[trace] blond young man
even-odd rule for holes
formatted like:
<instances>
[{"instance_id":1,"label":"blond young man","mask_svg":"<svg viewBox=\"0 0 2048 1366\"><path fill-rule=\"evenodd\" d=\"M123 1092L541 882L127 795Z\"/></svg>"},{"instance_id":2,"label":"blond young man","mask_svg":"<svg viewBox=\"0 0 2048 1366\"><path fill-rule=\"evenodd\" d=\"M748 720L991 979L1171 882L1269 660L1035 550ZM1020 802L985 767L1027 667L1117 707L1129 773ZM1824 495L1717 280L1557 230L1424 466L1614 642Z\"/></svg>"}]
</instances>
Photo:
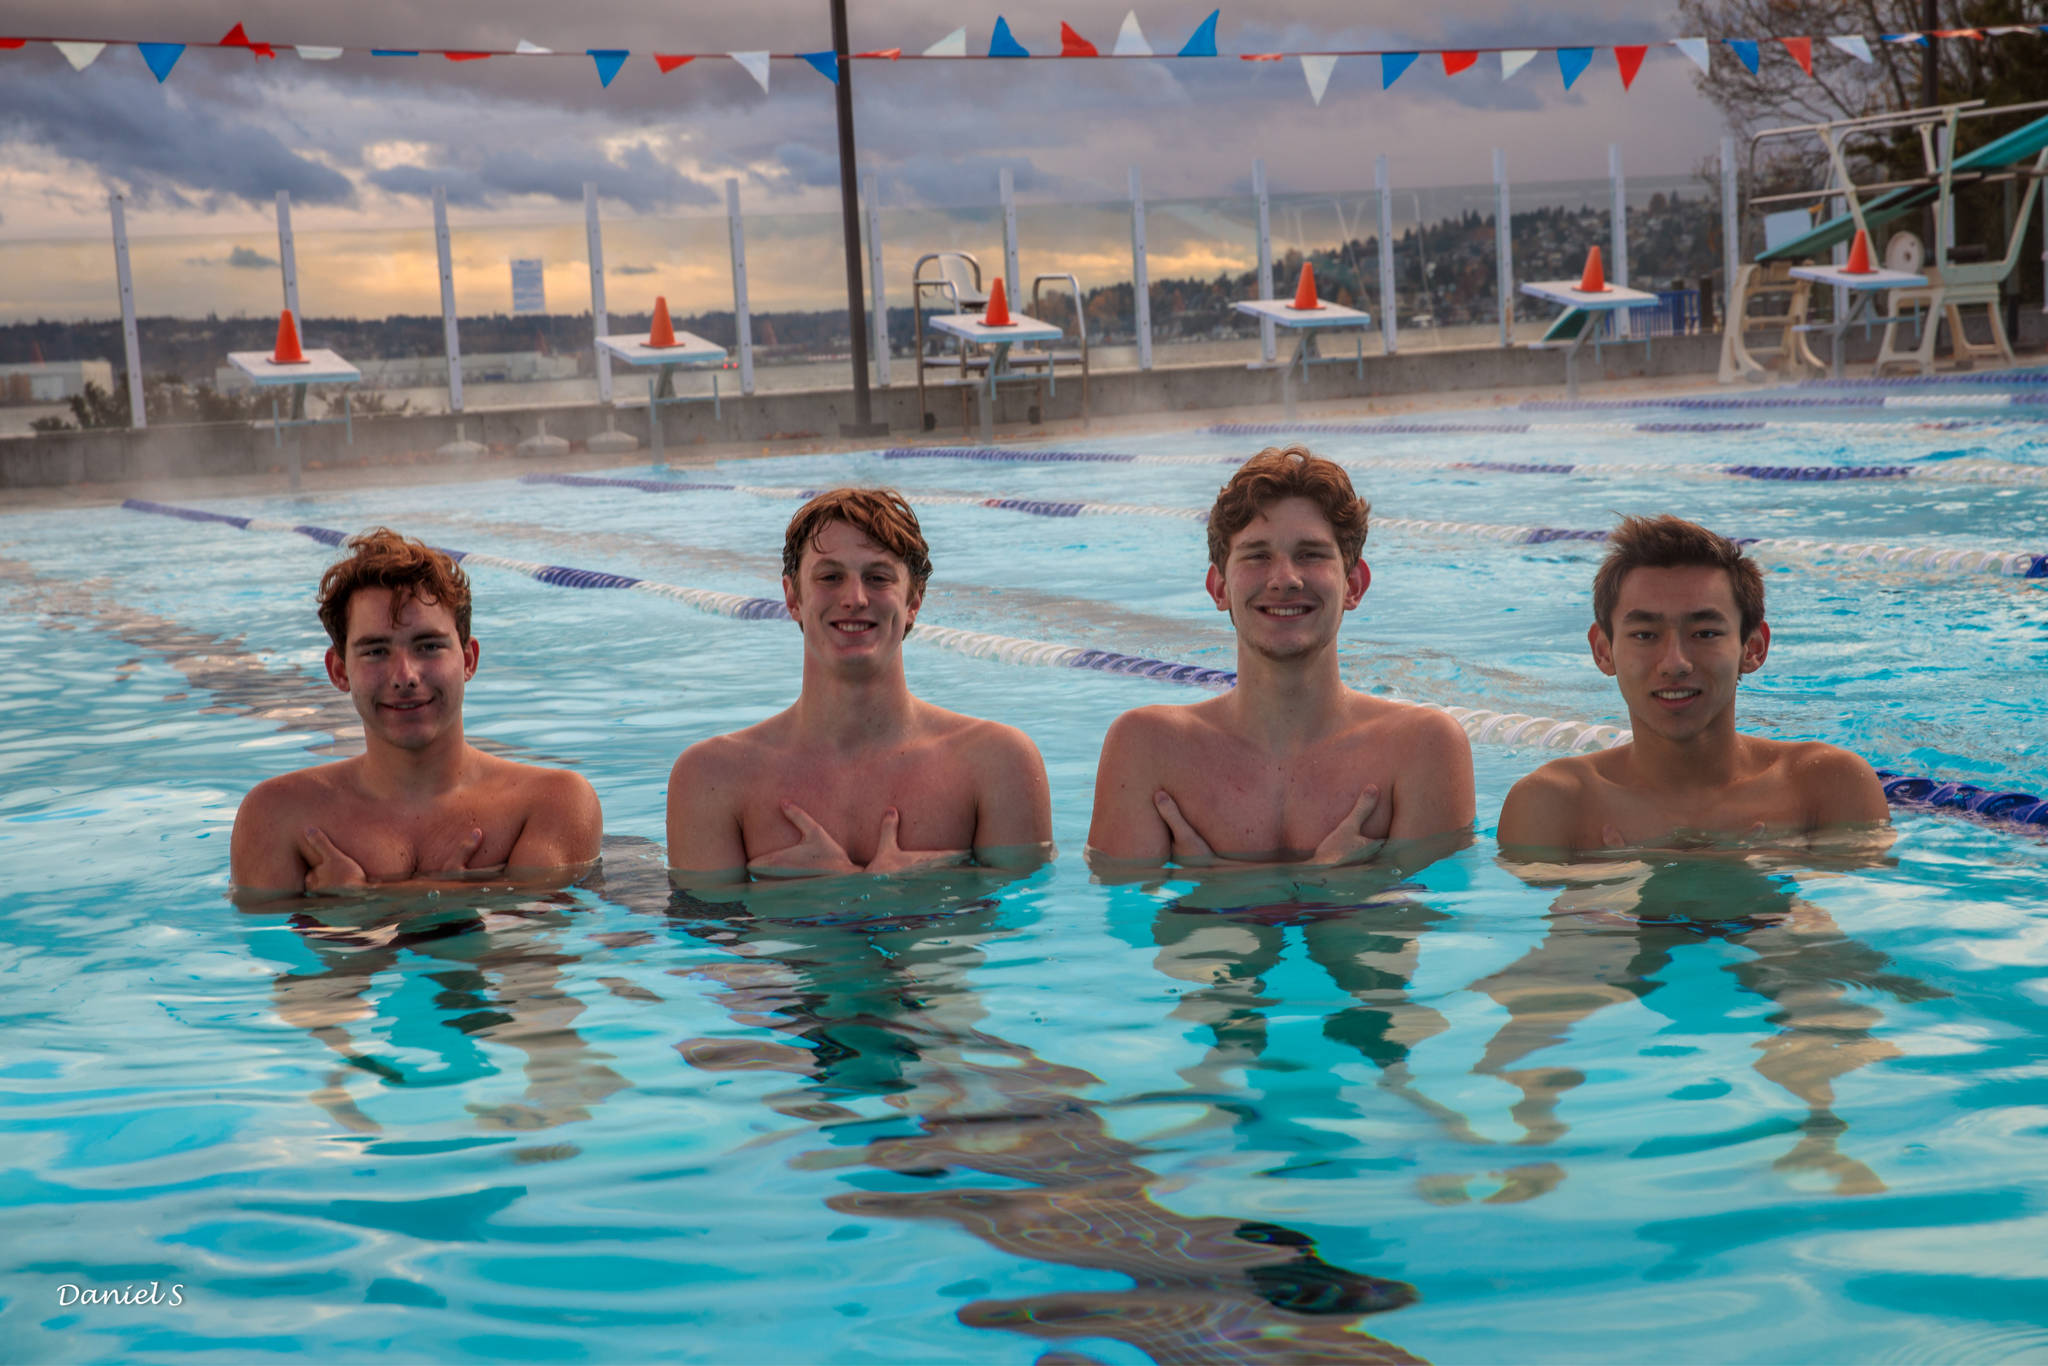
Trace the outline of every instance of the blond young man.
<instances>
[{"instance_id":1,"label":"blond young man","mask_svg":"<svg viewBox=\"0 0 2048 1366\"><path fill-rule=\"evenodd\" d=\"M1444 713L1355 691L1340 679L1338 637L1343 618L1365 597L1372 575L1361 557L1369 510L1341 467L1298 446L1264 450L1241 467L1221 491L1209 516L1207 589L1218 611L1228 612L1237 637L1238 684L1228 692L1199 704L1146 706L1119 717L1106 736L1099 764L1089 848L1098 859L1180 864L1352 864L1388 854L1425 863L1467 837L1475 814L1469 745L1459 725ZM1451 844L1420 854L1429 841Z\"/></svg>"},{"instance_id":2,"label":"blond young man","mask_svg":"<svg viewBox=\"0 0 2048 1366\"><path fill-rule=\"evenodd\" d=\"M481 646L470 634L471 600L467 576L446 554L383 527L350 539L347 557L328 569L319 589L319 616L331 639L325 665L332 685L349 694L364 725L364 754L270 779L250 791L238 810L231 842L231 878L239 895L474 887L479 882L561 886L579 876L597 856L603 823L598 798L582 776L495 757L467 742L463 727L463 690L478 668Z\"/></svg>"},{"instance_id":3,"label":"blond young man","mask_svg":"<svg viewBox=\"0 0 2048 1366\"><path fill-rule=\"evenodd\" d=\"M753 726L690 746L675 763L670 778L667 822L670 871L678 884L698 886L756 878L899 872L970 860L1005 865L1042 859L1051 841L1049 788L1043 762L1031 741L1017 729L939 708L914 696L907 685L901 649L919 611L932 565L912 508L892 490L845 488L819 495L799 509L787 527L783 556L785 605L804 637L800 695L790 707Z\"/></svg>"}]
</instances>

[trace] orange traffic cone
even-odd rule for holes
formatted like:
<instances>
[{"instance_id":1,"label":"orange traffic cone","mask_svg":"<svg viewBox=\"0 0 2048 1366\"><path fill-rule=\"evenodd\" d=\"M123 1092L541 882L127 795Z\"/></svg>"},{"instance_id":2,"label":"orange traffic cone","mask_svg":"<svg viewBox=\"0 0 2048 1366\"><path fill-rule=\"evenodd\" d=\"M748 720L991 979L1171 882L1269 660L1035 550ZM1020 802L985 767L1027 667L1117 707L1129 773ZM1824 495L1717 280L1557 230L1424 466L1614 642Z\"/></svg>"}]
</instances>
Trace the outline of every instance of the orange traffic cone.
<instances>
[{"instance_id":1,"label":"orange traffic cone","mask_svg":"<svg viewBox=\"0 0 2048 1366\"><path fill-rule=\"evenodd\" d=\"M1597 244L1590 248L1585 267L1578 288L1581 293L1602 293L1610 291L1605 281L1601 250Z\"/></svg>"},{"instance_id":2,"label":"orange traffic cone","mask_svg":"<svg viewBox=\"0 0 2048 1366\"><path fill-rule=\"evenodd\" d=\"M1869 241L1865 230L1857 229L1846 264L1843 268L1844 274L1862 275L1873 274L1874 270L1871 262Z\"/></svg>"},{"instance_id":3,"label":"orange traffic cone","mask_svg":"<svg viewBox=\"0 0 2048 1366\"><path fill-rule=\"evenodd\" d=\"M309 363L302 349L295 321L291 309L281 311L274 351L269 359L272 364L292 365Z\"/></svg>"},{"instance_id":4,"label":"orange traffic cone","mask_svg":"<svg viewBox=\"0 0 2048 1366\"><path fill-rule=\"evenodd\" d=\"M656 349L672 348L679 345L670 318L665 296L657 296L647 346Z\"/></svg>"},{"instance_id":5,"label":"orange traffic cone","mask_svg":"<svg viewBox=\"0 0 2048 1366\"><path fill-rule=\"evenodd\" d=\"M1304 262L1299 278L1297 288L1291 307L1297 311L1307 311L1320 309L1311 263Z\"/></svg>"},{"instance_id":6,"label":"orange traffic cone","mask_svg":"<svg viewBox=\"0 0 2048 1366\"><path fill-rule=\"evenodd\" d=\"M996 327L1012 326L1013 322L1007 304L1004 279L997 276L993 281L982 321L985 326Z\"/></svg>"}]
</instances>

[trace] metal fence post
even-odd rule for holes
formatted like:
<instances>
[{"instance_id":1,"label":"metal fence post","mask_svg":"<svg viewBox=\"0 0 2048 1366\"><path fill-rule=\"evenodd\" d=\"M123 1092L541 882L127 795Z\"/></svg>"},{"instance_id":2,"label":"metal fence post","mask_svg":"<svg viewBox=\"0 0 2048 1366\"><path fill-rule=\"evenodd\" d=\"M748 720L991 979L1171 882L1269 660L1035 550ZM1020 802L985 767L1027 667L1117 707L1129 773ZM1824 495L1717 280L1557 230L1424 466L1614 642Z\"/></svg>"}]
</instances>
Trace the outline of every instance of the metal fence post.
<instances>
[{"instance_id":1,"label":"metal fence post","mask_svg":"<svg viewBox=\"0 0 2048 1366\"><path fill-rule=\"evenodd\" d=\"M725 183L729 223L736 334L742 395L751 395L754 391L754 377L750 311L748 302L742 218L737 178L728 178Z\"/></svg>"},{"instance_id":2,"label":"metal fence post","mask_svg":"<svg viewBox=\"0 0 2048 1366\"><path fill-rule=\"evenodd\" d=\"M877 178L871 173L865 177L864 192L869 262L875 378L879 388L890 385L890 344L887 308L885 298Z\"/></svg>"},{"instance_id":3,"label":"metal fence post","mask_svg":"<svg viewBox=\"0 0 2048 1366\"><path fill-rule=\"evenodd\" d=\"M1736 282L1740 269L1741 253L1739 205L1738 201L1739 185L1736 162L1736 140L1732 137L1723 137L1721 142L1723 261L1724 278L1721 293L1722 326L1724 331L1739 324L1733 312Z\"/></svg>"},{"instance_id":4,"label":"metal fence post","mask_svg":"<svg viewBox=\"0 0 2048 1366\"><path fill-rule=\"evenodd\" d=\"M1626 193L1621 146L1610 143L1609 156L1612 197L1611 229L1612 235L1611 261L1608 272L1610 284L1619 287L1627 287L1629 279ZM1612 312L1616 337L1626 339L1631 335L1630 310L1623 307Z\"/></svg>"},{"instance_id":5,"label":"metal fence post","mask_svg":"<svg viewBox=\"0 0 2048 1366\"><path fill-rule=\"evenodd\" d=\"M444 339L448 364L448 382L450 411L458 413L464 411L464 403L458 327L452 270L452 254L444 186L437 185L433 192L433 207L444 326Z\"/></svg>"},{"instance_id":6,"label":"metal fence post","mask_svg":"<svg viewBox=\"0 0 2048 1366\"><path fill-rule=\"evenodd\" d=\"M147 428L141 372L139 338L133 294L123 196L113 193L109 197L119 299L122 315L125 358L130 401L131 426L138 430Z\"/></svg>"},{"instance_id":7,"label":"metal fence post","mask_svg":"<svg viewBox=\"0 0 2048 1366\"><path fill-rule=\"evenodd\" d=\"M597 191L595 182L585 182L583 186L594 339L600 339L609 336L604 270L602 232ZM614 395L609 352L596 347L595 369L600 403L610 404Z\"/></svg>"},{"instance_id":8,"label":"metal fence post","mask_svg":"<svg viewBox=\"0 0 2048 1366\"><path fill-rule=\"evenodd\" d=\"M1496 148L1493 152L1493 169L1495 189L1497 280L1500 344L1504 348L1512 345L1515 297L1512 251L1510 195L1504 150Z\"/></svg>"},{"instance_id":9,"label":"metal fence post","mask_svg":"<svg viewBox=\"0 0 2048 1366\"><path fill-rule=\"evenodd\" d=\"M1269 215L1269 204L1263 159L1255 159L1252 174L1257 223L1257 241L1258 297L1262 300L1273 299L1272 260ZM1272 320L1260 319L1261 358L1266 365L1274 364L1276 357L1276 330Z\"/></svg>"},{"instance_id":10,"label":"metal fence post","mask_svg":"<svg viewBox=\"0 0 2048 1366\"><path fill-rule=\"evenodd\" d=\"M1378 202L1379 238L1378 246L1382 337L1385 354L1395 354L1398 348L1397 323L1397 291L1395 278L1392 227L1390 172L1387 157L1382 153L1375 160L1375 189Z\"/></svg>"},{"instance_id":11,"label":"metal fence post","mask_svg":"<svg viewBox=\"0 0 2048 1366\"><path fill-rule=\"evenodd\" d=\"M1007 289L1013 303L1020 307L1025 306L1022 300L1013 176L1011 168L1002 166L999 170L999 191L1003 222L1004 260Z\"/></svg>"},{"instance_id":12,"label":"metal fence post","mask_svg":"<svg viewBox=\"0 0 2048 1366\"><path fill-rule=\"evenodd\" d=\"M1149 298L1149 273L1146 243L1145 211L1140 170L1134 166L1129 170L1129 187L1131 201L1134 325L1140 371L1151 371L1153 364L1151 317ZM2048 222L2048 214L2044 214L2044 222Z\"/></svg>"},{"instance_id":13,"label":"metal fence post","mask_svg":"<svg viewBox=\"0 0 2048 1366\"><path fill-rule=\"evenodd\" d=\"M284 306L290 310L303 331L304 318L300 306L295 256L295 245L291 219L289 192L281 190L276 193L276 207L281 271L284 295Z\"/></svg>"}]
</instances>

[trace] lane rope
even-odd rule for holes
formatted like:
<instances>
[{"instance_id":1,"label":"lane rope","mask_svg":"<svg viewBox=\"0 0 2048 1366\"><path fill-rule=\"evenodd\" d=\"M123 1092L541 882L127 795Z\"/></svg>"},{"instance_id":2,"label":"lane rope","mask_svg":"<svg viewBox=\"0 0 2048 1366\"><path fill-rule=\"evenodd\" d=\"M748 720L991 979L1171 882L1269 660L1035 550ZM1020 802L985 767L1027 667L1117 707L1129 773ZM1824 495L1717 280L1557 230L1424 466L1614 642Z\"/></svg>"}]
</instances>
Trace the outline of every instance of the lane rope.
<instances>
[{"instance_id":1,"label":"lane rope","mask_svg":"<svg viewBox=\"0 0 2048 1366\"><path fill-rule=\"evenodd\" d=\"M1149 678L1219 691L1235 684L1235 672L1106 651L1002 636L920 623L915 638L971 656L1013 664L1073 668ZM790 620L785 604L777 600L678 586L602 571L524 561L485 553L436 547L460 563L508 570L554 586L582 589L622 589L651 593L706 613L744 620ZM1912 809L1962 815L1988 823L2048 826L2048 800L2025 792L2003 791L1878 770L1888 803ZM1629 742L1628 729L1576 720L1419 702L1412 704L1441 711L1456 719L1474 743L1587 752ZM244 530L294 533L333 547L343 544L348 533L319 526L231 515L131 498L121 505L127 510L201 523L221 524Z\"/></svg>"},{"instance_id":2,"label":"lane rope","mask_svg":"<svg viewBox=\"0 0 2048 1366\"><path fill-rule=\"evenodd\" d=\"M1991 574L2034 579L2048 578L2048 552L1925 545L1900 545L1778 537L1730 537L1758 557L1841 558L1872 563L1881 568L1955 574ZM1089 516L1145 516L1206 523L1208 510L1175 506L974 495L915 491L906 495L915 503L975 506L1053 518ZM1372 527L1411 533L1519 545L1606 541L1612 533L1603 530L1373 516ZM822 490L673 480L618 478L553 474L528 474L520 482L575 487L619 487L656 494L731 491L769 498L805 500Z\"/></svg>"}]
</instances>

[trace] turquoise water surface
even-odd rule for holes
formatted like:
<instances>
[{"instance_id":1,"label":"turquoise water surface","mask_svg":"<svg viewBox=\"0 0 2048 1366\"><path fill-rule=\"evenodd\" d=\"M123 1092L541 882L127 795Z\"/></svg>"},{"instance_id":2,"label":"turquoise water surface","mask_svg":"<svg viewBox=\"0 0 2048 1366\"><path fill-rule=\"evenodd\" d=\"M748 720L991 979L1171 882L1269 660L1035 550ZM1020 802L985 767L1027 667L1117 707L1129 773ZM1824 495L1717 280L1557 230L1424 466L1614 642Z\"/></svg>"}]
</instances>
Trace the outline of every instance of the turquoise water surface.
<instances>
[{"instance_id":1,"label":"turquoise water surface","mask_svg":"<svg viewBox=\"0 0 2048 1366\"><path fill-rule=\"evenodd\" d=\"M249 786L358 744L352 710L324 680L312 589L335 552L308 537L154 518L111 506L0 517L0 855L8 871L0 1065L0 1359L841 1362L1228 1361L2038 1361L2048 1357L2048 932L2040 835L1906 812L1889 862L1840 871L1762 855L1647 859L1570 887L1529 886L1494 862L1490 828L1504 794L1545 752L1477 746L1480 840L1397 887L1216 912L1191 882L1104 887L1080 858L1101 734L1125 708L1206 695L1168 682L998 663L909 642L911 684L925 698L1026 728L1050 768L1059 858L1020 880L960 871L927 885L869 884L758 914L669 896L660 853L667 768L683 747L788 705L800 658L792 625L708 616L648 593L570 590L479 567L469 731L515 756L576 767L603 796L609 836L600 874L563 895L251 914L225 900L227 831ZM1521 435L1319 436L1328 455L1441 459L1442 471L1357 472L1380 516L1596 528L1629 511L1677 511L1734 534L2048 550L2048 517L2036 486L1508 476L1448 468L1464 460L1830 464L2048 460L2047 426L1992 416L1960 423L1878 422L1664 435L1559 424ZM1744 700L1747 727L1845 744L1884 767L1997 787L2048 790L2048 618L2041 580L1767 560L1773 652ZM1505 545L1381 529L1367 545L1375 582L1343 638L1349 681L1417 700L1608 722L1625 719L1583 645L1595 545ZM936 503L922 511L936 566L925 622L1230 668L1231 634L1202 591L1203 527L1139 516L1053 519ZM160 496L207 510L352 530L383 521L446 546L773 597L788 499L503 482L262 499ZM875 453L736 462L677 478L1206 507L1225 467L889 461ZM1134 453L1248 455L1257 439L1172 433L1089 443Z\"/></svg>"}]
</instances>

